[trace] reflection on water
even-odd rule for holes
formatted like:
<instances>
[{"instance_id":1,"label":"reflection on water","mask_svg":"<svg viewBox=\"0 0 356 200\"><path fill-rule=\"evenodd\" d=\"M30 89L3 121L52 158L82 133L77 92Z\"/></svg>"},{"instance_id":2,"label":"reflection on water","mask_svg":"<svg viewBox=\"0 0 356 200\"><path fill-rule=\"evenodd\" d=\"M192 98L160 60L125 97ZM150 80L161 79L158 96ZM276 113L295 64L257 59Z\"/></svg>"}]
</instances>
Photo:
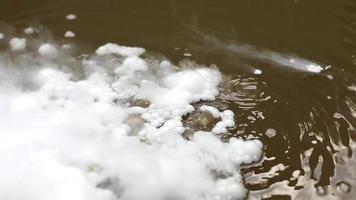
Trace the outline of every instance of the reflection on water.
<instances>
[{"instance_id":1,"label":"reflection on water","mask_svg":"<svg viewBox=\"0 0 356 200\"><path fill-rule=\"evenodd\" d=\"M354 194L352 189L355 185L354 174L355 170L353 150L355 146L351 136L355 133L353 125L355 121L353 111L347 109L355 109L350 96L340 100L340 95L333 94L335 89L328 91L315 91L306 89L310 94L306 99L296 96L292 98L287 98L280 95L275 95L270 85L256 78L240 78L230 81L231 86L228 91L222 93L221 98L232 103L231 107L238 111L238 127L236 131L237 135L242 134L246 137L256 137L262 140L265 145L265 156L259 165L245 168L247 186L250 190L250 198L254 199L264 195L266 198L272 194L283 195L291 195L295 198L305 199L311 197L305 196L317 193L324 193L330 197L336 196L344 198L352 198ZM334 82L325 78L325 86L331 84L332 88L342 88L346 90L345 86L327 82ZM301 82L307 81L303 77ZM276 196L272 198L281 198Z\"/></svg>"},{"instance_id":2,"label":"reflection on water","mask_svg":"<svg viewBox=\"0 0 356 200\"><path fill-rule=\"evenodd\" d=\"M75 1L63 0L2 0L0 4L0 21L16 28L13 32L19 32L30 24L47 27L57 38L61 38L66 42L77 42L94 47L105 42L116 42L127 45L141 46L164 55L177 62L185 58L208 64L214 63L227 75L219 97L213 104L222 109L227 107L236 113L236 126L227 137L234 135L247 138L260 138L265 145L264 156L260 163L245 168L246 186L250 190L249 199L318 199L353 199L356 195L356 159L354 154L356 134L356 76L356 48L355 44L356 32L356 0L328 1L321 0L309 1L278 0L274 1L220 1L214 0L172 1L120 1L106 0L99 2L95 0L79 0ZM70 30L76 34L76 39L64 38L64 33ZM69 22L65 17L68 13L75 13L79 18ZM312 71L308 70L310 65L321 66L322 70ZM252 74L256 69L261 70L262 74Z\"/></svg>"}]
</instances>

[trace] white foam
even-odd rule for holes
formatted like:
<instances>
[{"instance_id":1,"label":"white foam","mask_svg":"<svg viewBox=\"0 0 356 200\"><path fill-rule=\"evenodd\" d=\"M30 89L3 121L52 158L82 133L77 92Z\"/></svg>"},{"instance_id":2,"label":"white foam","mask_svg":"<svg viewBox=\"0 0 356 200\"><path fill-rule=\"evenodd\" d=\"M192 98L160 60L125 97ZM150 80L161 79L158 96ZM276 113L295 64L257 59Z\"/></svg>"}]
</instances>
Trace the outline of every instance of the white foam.
<instances>
[{"instance_id":1,"label":"white foam","mask_svg":"<svg viewBox=\"0 0 356 200\"><path fill-rule=\"evenodd\" d=\"M75 33L71 31L66 31L64 35L64 37L68 38L72 38L75 37Z\"/></svg>"},{"instance_id":2,"label":"white foam","mask_svg":"<svg viewBox=\"0 0 356 200\"><path fill-rule=\"evenodd\" d=\"M62 47L64 49L70 49L71 47L71 45L67 44L63 44Z\"/></svg>"},{"instance_id":3,"label":"white foam","mask_svg":"<svg viewBox=\"0 0 356 200\"><path fill-rule=\"evenodd\" d=\"M258 69L255 69L254 72L254 74L258 75L262 74L262 71Z\"/></svg>"},{"instance_id":4,"label":"white foam","mask_svg":"<svg viewBox=\"0 0 356 200\"><path fill-rule=\"evenodd\" d=\"M274 137L277 133L275 129L270 128L265 131L265 135L269 137L270 138Z\"/></svg>"},{"instance_id":5,"label":"white foam","mask_svg":"<svg viewBox=\"0 0 356 200\"><path fill-rule=\"evenodd\" d=\"M58 51L56 47L51 44L47 43L43 44L39 47L38 52L43 56L50 58L56 57L58 55Z\"/></svg>"},{"instance_id":6,"label":"white foam","mask_svg":"<svg viewBox=\"0 0 356 200\"><path fill-rule=\"evenodd\" d=\"M214 118L218 118L220 117L220 113L218 109L212 106L211 106L204 105L199 108L201 111L209 112Z\"/></svg>"},{"instance_id":7,"label":"white foam","mask_svg":"<svg viewBox=\"0 0 356 200\"><path fill-rule=\"evenodd\" d=\"M228 132L227 128L231 128L235 126L234 115L234 113L230 110L226 110L222 112L220 112L220 115L221 121L220 121L216 124L212 130L212 133L217 134L227 133Z\"/></svg>"},{"instance_id":8,"label":"white foam","mask_svg":"<svg viewBox=\"0 0 356 200\"><path fill-rule=\"evenodd\" d=\"M124 56L138 56L144 53L146 51L142 48L134 47L128 47L122 46L112 43L108 43L100 47L96 50L96 54L100 55L111 54L116 54Z\"/></svg>"},{"instance_id":9,"label":"white foam","mask_svg":"<svg viewBox=\"0 0 356 200\"><path fill-rule=\"evenodd\" d=\"M189 142L180 135L185 131L182 121L183 115L194 110L191 103L203 100L213 100L218 93L218 86L221 80L221 73L215 69L201 67L197 68L177 70L169 61L151 62L139 57L145 50L141 48L124 47L114 44L105 45L96 51L99 56L88 57L75 69L81 68L85 76L79 76L53 59L41 59L61 52L53 44L47 43L41 45L38 51L42 56L32 58L24 67L19 56L13 63L0 56L0 139L0 155L1 159L0 172L0 199L14 200L19 199L36 200L40 199L57 200L97 200L134 199L151 200L178 199L240 199L246 195L239 169L240 164L257 161L261 154L262 144L256 140L245 141L233 137L225 144L211 132L196 132ZM218 129L234 126L234 113L228 110L219 112L213 107L201 107L221 118ZM152 103L146 108L129 106L132 99L144 99ZM138 123L128 123L134 114ZM118 54L125 57L118 58L109 54ZM222 173L225 176L216 176L212 173ZM31 53L26 59L31 58Z\"/></svg>"},{"instance_id":10,"label":"white foam","mask_svg":"<svg viewBox=\"0 0 356 200\"><path fill-rule=\"evenodd\" d=\"M75 20L76 19L76 15L74 14L68 14L66 17L67 20Z\"/></svg>"},{"instance_id":11,"label":"white foam","mask_svg":"<svg viewBox=\"0 0 356 200\"><path fill-rule=\"evenodd\" d=\"M24 33L30 35L34 33L35 31L36 30L32 27L29 27L24 29Z\"/></svg>"},{"instance_id":12,"label":"white foam","mask_svg":"<svg viewBox=\"0 0 356 200\"><path fill-rule=\"evenodd\" d=\"M320 73L323 69L321 66L313 64L310 64L306 66L306 69L311 72L318 73Z\"/></svg>"},{"instance_id":13,"label":"white foam","mask_svg":"<svg viewBox=\"0 0 356 200\"><path fill-rule=\"evenodd\" d=\"M4 37L6 35L0 32L0 39L1 41Z\"/></svg>"},{"instance_id":14,"label":"white foam","mask_svg":"<svg viewBox=\"0 0 356 200\"><path fill-rule=\"evenodd\" d=\"M13 38L9 41L10 45L12 51L21 51L25 49L26 47L26 40L25 38L21 38L15 37Z\"/></svg>"}]
</instances>

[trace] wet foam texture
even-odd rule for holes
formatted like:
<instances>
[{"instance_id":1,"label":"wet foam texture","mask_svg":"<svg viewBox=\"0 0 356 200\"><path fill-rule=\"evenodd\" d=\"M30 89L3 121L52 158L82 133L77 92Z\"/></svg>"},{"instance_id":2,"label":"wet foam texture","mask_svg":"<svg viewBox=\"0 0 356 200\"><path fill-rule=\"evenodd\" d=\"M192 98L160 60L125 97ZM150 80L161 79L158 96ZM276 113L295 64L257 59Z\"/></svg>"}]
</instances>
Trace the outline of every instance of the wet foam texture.
<instances>
[{"instance_id":1,"label":"wet foam texture","mask_svg":"<svg viewBox=\"0 0 356 200\"><path fill-rule=\"evenodd\" d=\"M239 199L244 197L246 193L238 166L259 160L261 154L262 144L256 140L245 141L237 138L231 138L229 142L223 143L214 133L234 124L232 112L228 110L220 112L213 107L202 107L222 119L214 132L196 132L191 140L187 140L182 137L184 129L181 117L194 110L192 103L204 100L213 100L218 94L218 86L221 80L221 74L217 69L202 67L186 69L179 69L167 61L140 58L146 50L135 47L126 47L115 44L108 44L98 48L95 54L77 62L80 66L69 66L60 62L66 49L60 49L53 43L40 44L36 52L26 52L26 40L14 37L10 42L12 51L0 54L0 178L0 199L13 200L135 200L160 200ZM144 100L150 103L148 107L133 106L133 101ZM78 59L71 56L68 60Z\"/></svg>"}]
</instances>

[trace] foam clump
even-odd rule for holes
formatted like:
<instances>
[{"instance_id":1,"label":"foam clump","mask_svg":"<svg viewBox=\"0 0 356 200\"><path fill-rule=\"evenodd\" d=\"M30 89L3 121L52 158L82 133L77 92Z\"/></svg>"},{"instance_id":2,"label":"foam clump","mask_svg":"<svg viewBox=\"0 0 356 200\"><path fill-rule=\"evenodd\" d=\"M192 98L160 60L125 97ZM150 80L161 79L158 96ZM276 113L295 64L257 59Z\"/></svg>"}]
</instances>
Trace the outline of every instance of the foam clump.
<instances>
[{"instance_id":1,"label":"foam clump","mask_svg":"<svg viewBox=\"0 0 356 200\"><path fill-rule=\"evenodd\" d=\"M221 120L215 124L215 125L211 131L213 133L217 135L228 132L228 128L231 128L235 126L234 115L234 114L231 110L227 110L220 112L216 107L204 105L199 108L200 112L201 111L210 113L214 118L220 118Z\"/></svg>"},{"instance_id":2,"label":"foam clump","mask_svg":"<svg viewBox=\"0 0 356 200\"><path fill-rule=\"evenodd\" d=\"M38 50L39 54L40 54L45 57L52 58L57 56L58 55L58 51L56 47L54 45L47 43L45 43L40 46Z\"/></svg>"},{"instance_id":3,"label":"foam clump","mask_svg":"<svg viewBox=\"0 0 356 200\"><path fill-rule=\"evenodd\" d=\"M212 130L212 131L214 134L218 134L227 133L228 132L227 128L231 128L235 126L234 115L234 113L230 110L226 110L220 113L220 115L221 121L220 121L216 124Z\"/></svg>"},{"instance_id":4,"label":"foam clump","mask_svg":"<svg viewBox=\"0 0 356 200\"><path fill-rule=\"evenodd\" d=\"M0 32L0 40L4 39L5 35L5 34Z\"/></svg>"},{"instance_id":5,"label":"foam clump","mask_svg":"<svg viewBox=\"0 0 356 200\"><path fill-rule=\"evenodd\" d=\"M178 199L183 200L198 199L219 199L223 200L242 199L248 191L244 188L239 166L258 161L262 152L262 143L256 140L245 141L237 138L232 138L225 144L215 135L234 125L234 114L231 110L220 111L210 106L202 106L201 109L221 119L211 131L199 131L193 134L192 139L188 141L182 135L185 130L182 116L195 110L192 103L204 100L214 100L218 93L218 87L221 80L221 74L217 69L202 67L186 69L178 69L168 61L160 61L152 62L139 56L145 52L143 48L120 46L116 44L108 44L98 48L95 55L79 61L82 74L65 67L58 59L50 59L40 60L60 53L54 44L45 43L38 48L39 56L28 62L31 53L26 58L24 67L21 57L11 60L0 56L0 138L0 156L2 160L0 167L0 199L14 200L19 199L36 200L40 199L55 200L130 200L134 199L153 200ZM145 107L130 104L134 98L149 102Z\"/></svg>"},{"instance_id":6,"label":"foam clump","mask_svg":"<svg viewBox=\"0 0 356 200\"><path fill-rule=\"evenodd\" d=\"M259 69L255 69L253 73L256 75L261 75L262 73L263 72Z\"/></svg>"},{"instance_id":7,"label":"foam clump","mask_svg":"<svg viewBox=\"0 0 356 200\"><path fill-rule=\"evenodd\" d=\"M35 29L32 27L28 27L24 29L24 33L30 35L35 33Z\"/></svg>"},{"instance_id":8,"label":"foam clump","mask_svg":"<svg viewBox=\"0 0 356 200\"><path fill-rule=\"evenodd\" d=\"M26 47L26 40L25 38L21 38L15 37L13 38L9 41L11 50L14 51L21 51L25 49Z\"/></svg>"},{"instance_id":9,"label":"foam clump","mask_svg":"<svg viewBox=\"0 0 356 200\"><path fill-rule=\"evenodd\" d=\"M306 66L306 69L310 72L316 73L320 73L323 69L321 66L313 64L310 64Z\"/></svg>"},{"instance_id":10,"label":"foam clump","mask_svg":"<svg viewBox=\"0 0 356 200\"><path fill-rule=\"evenodd\" d=\"M99 55L112 54L116 54L124 56L138 56L144 53L145 51L145 49L136 47L131 47L121 46L113 43L109 43L100 47L96 50L96 54Z\"/></svg>"},{"instance_id":11,"label":"foam clump","mask_svg":"<svg viewBox=\"0 0 356 200\"><path fill-rule=\"evenodd\" d=\"M199 110L205 112L209 112L214 118L218 118L220 117L220 113L218 109L212 106L211 106L204 105L200 107Z\"/></svg>"},{"instance_id":12,"label":"foam clump","mask_svg":"<svg viewBox=\"0 0 356 200\"><path fill-rule=\"evenodd\" d=\"M72 38L75 37L75 33L71 31L66 31L64 35L64 37L68 38Z\"/></svg>"},{"instance_id":13,"label":"foam clump","mask_svg":"<svg viewBox=\"0 0 356 200\"><path fill-rule=\"evenodd\" d=\"M68 14L66 17L67 20L75 20L77 18L75 14Z\"/></svg>"}]
</instances>

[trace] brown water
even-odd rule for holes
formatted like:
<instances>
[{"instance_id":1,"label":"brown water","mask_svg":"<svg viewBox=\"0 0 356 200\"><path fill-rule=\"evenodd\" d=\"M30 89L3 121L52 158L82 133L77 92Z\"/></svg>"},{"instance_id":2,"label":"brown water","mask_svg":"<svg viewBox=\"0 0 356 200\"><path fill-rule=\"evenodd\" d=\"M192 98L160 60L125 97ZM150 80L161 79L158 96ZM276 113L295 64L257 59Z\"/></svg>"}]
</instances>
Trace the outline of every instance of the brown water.
<instances>
[{"instance_id":1,"label":"brown water","mask_svg":"<svg viewBox=\"0 0 356 200\"><path fill-rule=\"evenodd\" d=\"M0 20L2 27L8 31L19 32L28 25L43 26L61 40L86 45L89 50L107 42L115 42L125 45L145 47L152 53L166 56L176 62L186 58L205 64L216 64L225 74L229 75L218 99L215 103L223 108L228 107L236 113L237 128L230 131L232 134L248 138L257 136L265 145L265 155L260 163L245 168L246 186L250 191L248 199L356 199L356 161L354 153L356 134L356 51L356 0L185 0L33 0L0 0ZM297 70L282 62L284 57L290 60L290 56L302 58L328 68L317 74ZM67 29L76 33L75 39L66 39L62 36ZM65 16L70 13L77 14L77 19L73 21L66 20ZM257 68L263 71L261 75L251 73Z\"/></svg>"}]
</instances>

